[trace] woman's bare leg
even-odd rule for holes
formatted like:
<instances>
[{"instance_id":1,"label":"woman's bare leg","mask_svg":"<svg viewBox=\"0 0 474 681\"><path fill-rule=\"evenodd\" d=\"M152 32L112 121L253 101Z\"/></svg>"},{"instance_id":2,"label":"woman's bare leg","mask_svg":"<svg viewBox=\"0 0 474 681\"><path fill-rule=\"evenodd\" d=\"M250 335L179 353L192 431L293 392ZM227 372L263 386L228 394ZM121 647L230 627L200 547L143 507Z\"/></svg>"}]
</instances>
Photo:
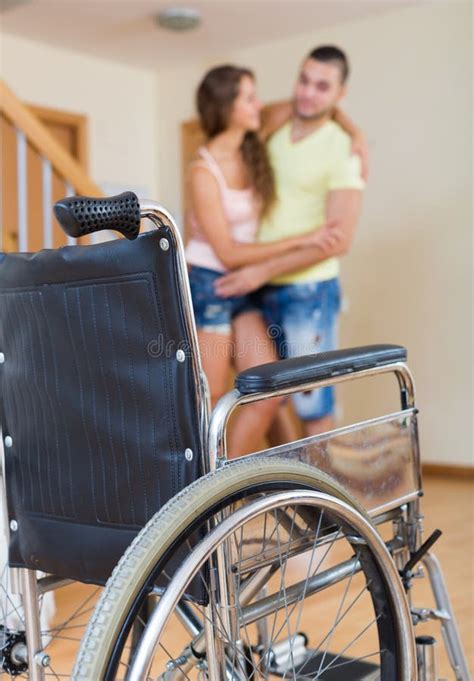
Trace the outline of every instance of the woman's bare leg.
<instances>
[{"instance_id":1,"label":"woman's bare leg","mask_svg":"<svg viewBox=\"0 0 474 681\"><path fill-rule=\"evenodd\" d=\"M228 447L229 457L234 457L257 450L269 428L282 401L282 398L274 398L240 408L236 414L231 427L228 438ZM272 342L267 333L267 329L263 319L259 313L254 311L241 314L233 322L233 329L236 353L234 362L237 373L251 367L277 360L276 351ZM289 439L296 439L296 435Z\"/></svg>"},{"instance_id":2,"label":"woman's bare leg","mask_svg":"<svg viewBox=\"0 0 474 681\"><path fill-rule=\"evenodd\" d=\"M202 366L208 381L211 398L212 409L220 397L227 392L229 386L232 351L232 336L229 334L216 333L202 330L198 330L198 337Z\"/></svg>"},{"instance_id":3,"label":"woman's bare leg","mask_svg":"<svg viewBox=\"0 0 474 681\"><path fill-rule=\"evenodd\" d=\"M290 442L303 436L303 431L299 417L295 414L291 400L287 399L277 410L268 432L267 438L270 446L276 446Z\"/></svg>"}]
</instances>

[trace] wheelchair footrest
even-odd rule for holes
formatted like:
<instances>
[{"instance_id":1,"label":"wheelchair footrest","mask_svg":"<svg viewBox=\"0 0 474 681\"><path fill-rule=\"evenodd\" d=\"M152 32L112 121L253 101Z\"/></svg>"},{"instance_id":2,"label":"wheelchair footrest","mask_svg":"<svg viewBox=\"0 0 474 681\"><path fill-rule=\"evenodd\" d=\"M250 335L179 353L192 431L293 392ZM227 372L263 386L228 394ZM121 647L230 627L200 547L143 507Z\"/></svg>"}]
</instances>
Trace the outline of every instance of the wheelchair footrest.
<instances>
[{"instance_id":1,"label":"wheelchair footrest","mask_svg":"<svg viewBox=\"0 0 474 681\"><path fill-rule=\"evenodd\" d=\"M380 681L380 668L376 665L367 662L363 660L353 660L349 657L341 656L327 652L327 653L307 649L305 659L299 664L294 667L294 676L292 666L285 665L269 668L272 677L292 678L296 681L316 678L320 681L355 681Z\"/></svg>"}]
</instances>

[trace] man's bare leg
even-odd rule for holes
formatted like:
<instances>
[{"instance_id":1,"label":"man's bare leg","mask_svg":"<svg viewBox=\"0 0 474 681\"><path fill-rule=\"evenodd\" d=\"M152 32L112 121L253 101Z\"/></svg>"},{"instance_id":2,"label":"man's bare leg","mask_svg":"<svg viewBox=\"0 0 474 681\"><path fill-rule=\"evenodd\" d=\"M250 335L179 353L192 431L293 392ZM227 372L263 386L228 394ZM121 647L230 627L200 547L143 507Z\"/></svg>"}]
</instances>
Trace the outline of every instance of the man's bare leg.
<instances>
[{"instance_id":1,"label":"man's bare leg","mask_svg":"<svg viewBox=\"0 0 474 681\"><path fill-rule=\"evenodd\" d=\"M232 458L255 451L263 446L263 439L269 429L284 398L279 397L265 400L241 407L236 412L229 430L228 443L228 457ZM233 322L233 330L236 350L235 361L236 372L240 372L251 367L277 360L276 351L267 333L267 328L261 315L255 311L248 311L235 318Z\"/></svg>"},{"instance_id":2,"label":"man's bare leg","mask_svg":"<svg viewBox=\"0 0 474 681\"><path fill-rule=\"evenodd\" d=\"M318 435L326 432L335 428L335 423L333 415L329 415L318 419L304 422L304 429L307 436Z\"/></svg>"}]
</instances>

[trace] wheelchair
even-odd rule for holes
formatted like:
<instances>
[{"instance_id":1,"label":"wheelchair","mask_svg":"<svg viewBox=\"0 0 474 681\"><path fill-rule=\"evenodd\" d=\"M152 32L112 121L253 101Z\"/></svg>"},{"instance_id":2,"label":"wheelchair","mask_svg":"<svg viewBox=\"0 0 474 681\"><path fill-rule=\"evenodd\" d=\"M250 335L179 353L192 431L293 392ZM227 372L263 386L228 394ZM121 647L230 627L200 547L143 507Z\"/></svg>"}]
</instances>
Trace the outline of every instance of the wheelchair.
<instances>
[{"instance_id":1,"label":"wheelchair","mask_svg":"<svg viewBox=\"0 0 474 681\"><path fill-rule=\"evenodd\" d=\"M2 599L1 668L6 678L98 680L143 680L250 681L279 679L438 681L434 637L414 633L420 622L439 621L454 677L460 681L471 679L440 567L431 547L441 532L422 539L422 491L414 385L403 346L389 345L366 346L290 359L252 368L236 376L234 389L224 396L211 413L207 385L201 366L183 246L173 218L162 206L127 193L108 198L69 197L55 204L55 214L66 233L76 237L106 229L119 231L124 238L92 245L0 256L0 411L3 502L8 551ZM234 459L228 457L226 436L229 420L235 409L262 400L385 374L393 374L401 405L395 412ZM72 611L60 624L45 623L41 610L50 591L60 596L81 582L86 592L84 604L64 595ZM414 600L414 585L427 572L436 607L420 607ZM55 659L63 646L76 645L74 668L56 666ZM139 235L141 219L150 220L154 229Z\"/></svg>"}]
</instances>

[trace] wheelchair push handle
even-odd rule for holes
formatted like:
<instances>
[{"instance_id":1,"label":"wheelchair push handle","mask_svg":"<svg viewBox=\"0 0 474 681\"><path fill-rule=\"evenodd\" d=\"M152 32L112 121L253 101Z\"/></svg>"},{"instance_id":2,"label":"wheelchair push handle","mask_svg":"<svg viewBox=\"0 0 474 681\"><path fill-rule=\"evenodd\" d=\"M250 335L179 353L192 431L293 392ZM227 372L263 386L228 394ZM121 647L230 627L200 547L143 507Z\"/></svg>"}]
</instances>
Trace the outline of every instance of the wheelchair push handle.
<instances>
[{"instance_id":1,"label":"wheelchair push handle","mask_svg":"<svg viewBox=\"0 0 474 681\"><path fill-rule=\"evenodd\" d=\"M138 236L140 229L140 206L137 196L132 192L128 191L112 197L102 198L72 196L60 200L54 206L54 213L63 230L70 236L76 238L103 230L113 230L119 232L128 239L133 240Z\"/></svg>"}]
</instances>

